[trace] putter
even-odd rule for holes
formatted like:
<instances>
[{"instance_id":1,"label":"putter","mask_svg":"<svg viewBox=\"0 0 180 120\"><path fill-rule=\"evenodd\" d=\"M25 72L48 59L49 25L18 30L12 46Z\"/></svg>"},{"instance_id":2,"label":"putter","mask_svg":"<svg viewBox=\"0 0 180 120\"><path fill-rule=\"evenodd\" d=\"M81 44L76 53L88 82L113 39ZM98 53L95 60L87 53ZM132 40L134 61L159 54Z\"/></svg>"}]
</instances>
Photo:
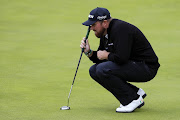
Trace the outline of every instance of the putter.
<instances>
[{"instance_id":1,"label":"putter","mask_svg":"<svg viewBox=\"0 0 180 120\"><path fill-rule=\"evenodd\" d=\"M75 75L72 83L71 88L69 93L67 106L64 106L59 109L61 110L70 110L69 103L70 96L72 91L73 86L76 76L79 66L82 56L83 52L84 52L84 48L83 47L81 53L80 57L77 68L76 69ZM89 25L85 39L84 43L85 42L86 44L86 41L88 38L90 31L90 27Z\"/></svg>"}]
</instances>

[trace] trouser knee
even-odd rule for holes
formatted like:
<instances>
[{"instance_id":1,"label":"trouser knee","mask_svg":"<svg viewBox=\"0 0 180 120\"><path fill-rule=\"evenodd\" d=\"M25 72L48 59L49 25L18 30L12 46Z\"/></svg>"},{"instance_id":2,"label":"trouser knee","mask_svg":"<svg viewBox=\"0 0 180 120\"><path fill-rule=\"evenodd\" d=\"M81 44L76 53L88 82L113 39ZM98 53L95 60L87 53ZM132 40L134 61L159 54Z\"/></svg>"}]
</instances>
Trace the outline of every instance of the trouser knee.
<instances>
[{"instance_id":1,"label":"trouser knee","mask_svg":"<svg viewBox=\"0 0 180 120\"><path fill-rule=\"evenodd\" d=\"M90 67L89 72L90 76L94 79L98 78L97 77L96 72L96 65L94 65Z\"/></svg>"},{"instance_id":2,"label":"trouser knee","mask_svg":"<svg viewBox=\"0 0 180 120\"><path fill-rule=\"evenodd\" d=\"M110 74L110 69L106 68L104 64L96 64L92 66L91 66L89 70L89 73L92 78L97 81L97 79L103 79L104 77L108 77Z\"/></svg>"},{"instance_id":3,"label":"trouser knee","mask_svg":"<svg viewBox=\"0 0 180 120\"><path fill-rule=\"evenodd\" d=\"M107 68L106 67L104 64L99 64L98 66L97 64L96 71L96 75L99 77L97 78L101 78L100 79L105 77L109 77L111 70Z\"/></svg>"}]
</instances>

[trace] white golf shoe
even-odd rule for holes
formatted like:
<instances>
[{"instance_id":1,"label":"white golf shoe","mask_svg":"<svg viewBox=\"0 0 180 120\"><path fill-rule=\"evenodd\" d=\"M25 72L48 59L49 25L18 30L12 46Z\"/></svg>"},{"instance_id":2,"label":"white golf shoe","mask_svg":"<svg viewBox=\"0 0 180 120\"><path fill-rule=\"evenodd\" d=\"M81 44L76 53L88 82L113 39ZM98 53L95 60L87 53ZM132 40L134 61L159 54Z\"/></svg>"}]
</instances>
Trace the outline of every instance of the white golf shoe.
<instances>
[{"instance_id":1,"label":"white golf shoe","mask_svg":"<svg viewBox=\"0 0 180 120\"><path fill-rule=\"evenodd\" d=\"M143 100L147 95L143 89L139 88L138 92L136 93L141 96L142 96ZM122 103L121 105L120 103L120 107L123 107ZM141 106L139 107L137 108L139 108L143 107Z\"/></svg>"},{"instance_id":2,"label":"white golf shoe","mask_svg":"<svg viewBox=\"0 0 180 120\"><path fill-rule=\"evenodd\" d=\"M140 96L137 100L133 100L132 102L125 106L122 106L116 109L116 112L125 113L129 113L134 111L135 109L144 105L144 102L142 96Z\"/></svg>"},{"instance_id":3,"label":"white golf shoe","mask_svg":"<svg viewBox=\"0 0 180 120\"><path fill-rule=\"evenodd\" d=\"M147 95L143 89L139 88L138 92L136 93L141 96L142 96L143 100Z\"/></svg>"}]
</instances>

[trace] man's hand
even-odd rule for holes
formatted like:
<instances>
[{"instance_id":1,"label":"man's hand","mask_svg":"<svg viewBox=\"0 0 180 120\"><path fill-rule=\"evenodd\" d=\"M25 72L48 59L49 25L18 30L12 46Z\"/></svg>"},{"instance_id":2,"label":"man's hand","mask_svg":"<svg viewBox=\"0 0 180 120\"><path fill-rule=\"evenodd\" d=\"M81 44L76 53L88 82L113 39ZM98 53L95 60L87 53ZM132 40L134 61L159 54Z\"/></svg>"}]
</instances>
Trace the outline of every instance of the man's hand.
<instances>
[{"instance_id":1,"label":"man's hand","mask_svg":"<svg viewBox=\"0 0 180 120\"><path fill-rule=\"evenodd\" d=\"M98 52L97 50L97 56L99 60L105 60L106 59L107 61L108 58L108 54L109 56L110 52L108 52L105 50L101 51L100 49Z\"/></svg>"},{"instance_id":2,"label":"man's hand","mask_svg":"<svg viewBox=\"0 0 180 120\"><path fill-rule=\"evenodd\" d=\"M87 38L86 43L84 42L85 38L83 38L83 40L81 42L80 47L81 49L84 48L84 52L86 52L90 51L90 46Z\"/></svg>"}]
</instances>

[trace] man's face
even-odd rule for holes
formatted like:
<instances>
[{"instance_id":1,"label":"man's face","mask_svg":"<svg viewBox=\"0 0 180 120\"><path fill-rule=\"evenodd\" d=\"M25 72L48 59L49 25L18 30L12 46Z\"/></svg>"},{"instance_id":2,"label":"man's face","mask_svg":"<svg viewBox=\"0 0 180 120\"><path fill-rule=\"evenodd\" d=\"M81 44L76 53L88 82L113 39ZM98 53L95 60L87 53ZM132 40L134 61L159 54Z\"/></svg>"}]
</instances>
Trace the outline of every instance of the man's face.
<instances>
[{"instance_id":1,"label":"man's face","mask_svg":"<svg viewBox=\"0 0 180 120\"><path fill-rule=\"evenodd\" d=\"M93 30L97 38L99 38L103 37L104 33L106 29L102 26L103 22L102 21L98 21L91 26L91 30Z\"/></svg>"}]
</instances>

